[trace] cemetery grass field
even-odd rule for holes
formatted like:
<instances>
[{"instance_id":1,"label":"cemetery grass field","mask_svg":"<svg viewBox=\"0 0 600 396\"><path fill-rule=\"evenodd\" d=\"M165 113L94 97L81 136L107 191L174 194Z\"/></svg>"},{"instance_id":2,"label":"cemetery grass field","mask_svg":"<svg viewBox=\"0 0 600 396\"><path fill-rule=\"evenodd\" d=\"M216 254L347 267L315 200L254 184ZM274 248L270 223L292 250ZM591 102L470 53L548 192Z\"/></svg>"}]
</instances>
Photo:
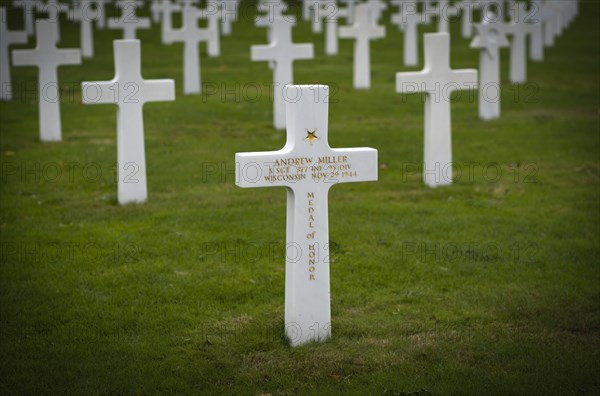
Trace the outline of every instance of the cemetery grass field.
<instances>
[{"instance_id":1,"label":"cemetery grass field","mask_svg":"<svg viewBox=\"0 0 600 396\"><path fill-rule=\"evenodd\" d=\"M331 255L332 339L292 349L283 338L286 194L283 188L241 189L234 185L235 152L278 150L285 144L285 133L272 129L272 107L267 86L272 77L267 62L250 62L250 45L266 43L266 31L253 27L249 12L233 25L233 36L221 38L221 58L208 58L202 45L203 96L182 95L182 45L161 46L159 26L140 32L144 78L175 78L177 101L145 105L145 132L149 202L121 207L116 202L116 106L110 105L83 106L80 82L110 80L114 75L112 40L120 37L120 31L96 30L96 56L79 66L61 66L63 143L40 144L38 137L37 70L26 67L12 68L15 100L0 103L0 254L0 392L6 394L220 394L549 395L600 395L600 118L600 3L585 0L575 21L546 53L544 63L528 63L529 83L519 86L508 83L508 50L502 50L502 117L488 123L478 119L476 93L462 92L452 105L455 184L433 190L422 185L419 168L423 149L423 97L395 94L395 72L411 69L402 66L402 34L388 23L386 39L372 42L372 90L352 90L352 40L340 40L340 55L325 57L323 35L314 35L305 21L294 30L294 42L315 42L315 60L295 62L295 83L329 83L332 87L329 133L331 147L373 147L379 150L379 182L336 185L329 194ZM477 68L478 52L469 48L456 20L452 25L452 68ZM61 48L78 47L79 26L63 21Z\"/></svg>"}]
</instances>

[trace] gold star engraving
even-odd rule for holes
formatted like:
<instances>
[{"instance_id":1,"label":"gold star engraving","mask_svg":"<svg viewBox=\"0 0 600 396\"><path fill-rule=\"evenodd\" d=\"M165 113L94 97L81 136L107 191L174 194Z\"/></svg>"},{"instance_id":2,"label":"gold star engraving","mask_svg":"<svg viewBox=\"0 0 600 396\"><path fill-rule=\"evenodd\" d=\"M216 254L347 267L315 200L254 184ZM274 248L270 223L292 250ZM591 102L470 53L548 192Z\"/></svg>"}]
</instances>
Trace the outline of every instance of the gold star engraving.
<instances>
[{"instance_id":1,"label":"gold star engraving","mask_svg":"<svg viewBox=\"0 0 600 396\"><path fill-rule=\"evenodd\" d=\"M312 141L320 139L316 136L316 129L313 131L312 132L307 129L307 137L304 139L307 140L310 142L311 146L312 144L314 142Z\"/></svg>"}]
</instances>

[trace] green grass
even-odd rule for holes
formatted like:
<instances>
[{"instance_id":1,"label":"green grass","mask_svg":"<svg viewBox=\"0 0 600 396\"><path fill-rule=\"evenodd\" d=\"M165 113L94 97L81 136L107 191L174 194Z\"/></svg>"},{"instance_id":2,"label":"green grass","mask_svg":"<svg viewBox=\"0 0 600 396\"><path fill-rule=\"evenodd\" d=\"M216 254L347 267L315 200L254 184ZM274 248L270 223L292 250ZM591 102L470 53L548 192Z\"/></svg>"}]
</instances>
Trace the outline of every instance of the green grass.
<instances>
[{"instance_id":1,"label":"green grass","mask_svg":"<svg viewBox=\"0 0 600 396\"><path fill-rule=\"evenodd\" d=\"M272 81L266 62L249 62L250 45L264 43L267 34L244 17L234 25L234 35L223 38L221 58L202 58L202 79L220 92L206 97L181 95L182 45L160 46L158 25L141 33L144 78L176 78L177 101L145 106L149 202L144 205L117 206L115 177L115 106L82 106L79 83L113 78L112 40L119 37L119 31L96 31L96 57L78 66L60 67L64 142L44 145L38 141L37 105L32 93L17 92L14 101L0 103L0 247L0 392L20 394L273 394L566 395L599 394L600 269L598 265L600 212L600 55L599 2L585 1L576 20L546 53L545 63L529 63L529 84L519 87L508 84L508 51L502 51L502 118L487 123L477 118L477 103L464 96L453 105L453 153L460 174L452 187L427 189L413 166L423 160L423 106L420 97L395 94L394 74L402 70L401 33L388 24L388 38L372 43L372 90L352 90L352 41L341 40L339 56L324 57L323 37L311 34L308 23L300 23L294 32L295 42L315 42L316 59L295 62L296 83L330 83L335 89L335 102L330 105L330 143L332 147L370 146L379 149L379 182L338 185L330 193L332 339L292 350L283 338L285 199L283 188L243 190L234 186L234 153L274 150L284 145L284 133L272 130L271 104L265 90L257 103L230 95L221 100L221 84L263 84ZM477 67L478 54L460 37L458 23L452 25L452 67ZM36 84L35 68L12 68L14 84ZM78 26L64 23L62 47L78 46ZM470 177L467 163L476 163Z\"/></svg>"}]
</instances>

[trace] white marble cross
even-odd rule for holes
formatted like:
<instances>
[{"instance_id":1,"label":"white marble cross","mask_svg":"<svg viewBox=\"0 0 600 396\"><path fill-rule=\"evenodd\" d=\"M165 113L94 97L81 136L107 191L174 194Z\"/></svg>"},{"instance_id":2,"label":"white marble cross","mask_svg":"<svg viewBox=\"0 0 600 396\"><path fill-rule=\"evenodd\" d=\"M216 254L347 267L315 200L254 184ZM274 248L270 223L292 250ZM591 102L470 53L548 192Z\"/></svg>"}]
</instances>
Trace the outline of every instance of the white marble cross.
<instances>
[{"instance_id":1,"label":"white marble cross","mask_svg":"<svg viewBox=\"0 0 600 396\"><path fill-rule=\"evenodd\" d=\"M295 16L283 14L287 9L287 5L283 1L279 0L280 1L266 1L258 5L259 11L268 13L265 15L257 15L255 18L255 26L267 28L267 38L269 42L273 41L273 24L276 19L284 19L289 22L291 26L295 26L296 22Z\"/></svg>"},{"instance_id":2,"label":"white marble cross","mask_svg":"<svg viewBox=\"0 0 600 396\"><path fill-rule=\"evenodd\" d=\"M333 11L330 7L337 7L335 3L331 1L327 0L312 0L311 4L312 10L312 33L318 34L323 31L322 20Z\"/></svg>"},{"instance_id":3,"label":"white marble cross","mask_svg":"<svg viewBox=\"0 0 600 396\"><path fill-rule=\"evenodd\" d=\"M419 63L418 50L418 25L421 24L428 23L427 16L416 11L416 2L403 2L398 4L399 8L400 8L398 13L392 15L392 23L398 26L403 32L404 47L403 56L404 66L415 66Z\"/></svg>"},{"instance_id":4,"label":"white marble cross","mask_svg":"<svg viewBox=\"0 0 600 396\"><path fill-rule=\"evenodd\" d=\"M69 6L61 3L57 0L47 0L46 2L39 5L38 11L48 14L48 19L57 23L57 43L61 41L60 17L60 13L64 13L68 14L69 10Z\"/></svg>"},{"instance_id":5,"label":"white marble cross","mask_svg":"<svg viewBox=\"0 0 600 396\"><path fill-rule=\"evenodd\" d=\"M426 185L434 187L452 184L451 110L451 95L455 90L475 89L477 85L477 70L471 69L451 70L450 65L450 35L446 33L433 33L424 35L425 68L419 72L404 72L396 74L396 92L401 93L408 93L425 92L424 145L424 169L423 179Z\"/></svg>"},{"instance_id":6,"label":"white marble cross","mask_svg":"<svg viewBox=\"0 0 600 396\"><path fill-rule=\"evenodd\" d=\"M473 11L481 6L481 2L477 0L462 0L459 4L461 11L461 33L463 38L469 38L472 36L473 26Z\"/></svg>"},{"instance_id":7,"label":"white marble cross","mask_svg":"<svg viewBox=\"0 0 600 396\"><path fill-rule=\"evenodd\" d=\"M448 0L438 0L437 6L438 26L438 32L449 32L450 17L454 16L459 15L460 9L455 5L450 5Z\"/></svg>"},{"instance_id":8,"label":"white marble cross","mask_svg":"<svg viewBox=\"0 0 600 396\"><path fill-rule=\"evenodd\" d=\"M285 91L286 84L293 84L293 61L303 59L314 59L314 51L313 44L294 44L292 41L292 28L293 24L287 20L282 18L278 18L273 21L270 45L253 45L251 48L251 61L266 61L273 62L273 69L274 127L277 129L284 129L286 125L285 104L286 100Z\"/></svg>"},{"instance_id":9,"label":"white marble cross","mask_svg":"<svg viewBox=\"0 0 600 396\"><path fill-rule=\"evenodd\" d=\"M150 5L151 17L153 23L156 23L161 22L160 21L162 14L161 6L162 0L152 0Z\"/></svg>"},{"instance_id":10,"label":"white marble cross","mask_svg":"<svg viewBox=\"0 0 600 396\"><path fill-rule=\"evenodd\" d=\"M143 1L135 0L122 0L117 2L117 6L121 8L121 16L118 18L112 18L108 19L108 27L111 29L123 29L123 39L136 39L136 31L140 29L146 29L150 28L150 18L142 18L136 15L136 8L143 6Z\"/></svg>"},{"instance_id":11,"label":"white marble cross","mask_svg":"<svg viewBox=\"0 0 600 396\"><path fill-rule=\"evenodd\" d=\"M507 25L506 30L508 34L512 35L512 39L510 45L510 65L509 78L512 83L525 83L527 79L527 64L526 41L526 37L534 32L538 26L526 21L527 13L525 2L517 2L515 5L511 23Z\"/></svg>"},{"instance_id":12,"label":"white marble cross","mask_svg":"<svg viewBox=\"0 0 600 396\"><path fill-rule=\"evenodd\" d=\"M26 44L28 40L28 36L26 31L9 31L7 25L7 16L5 7L0 7L0 101L7 101L12 99L12 88L10 56L9 48L11 44Z\"/></svg>"},{"instance_id":13,"label":"white marble cross","mask_svg":"<svg viewBox=\"0 0 600 396\"><path fill-rule=\"evenodd\" d=\"M219 28L221 16L221 12L220 12L218 7L211 6L216 3L207 2L207 8L200 10L199 15L201 19L207 20L207 24L206 29L210 32L209 37L207 43L207 55L210 57L216 57L220 56L220 32Z\"/></svg>"},{"instance_id":14,"label":"white marble cross","mask_svg":"<svg viewBox=\"0 0 600 396\"><path fill-rule=\"evenodd\" d=\"M370 11L370 15L373 26L379 24L382 14L388 7L387 3L382 0L367 0L366 4L368 4Z\"/></svg>"},{"instance_id":15,"label":"white marble cross","mask_svg":"<svg viewBox=\"0 0 600 396\"><path fill-rule=\"evenodd\" d=\"M339 47L338 42L338 19L340 16L340 10L335 0L328 0L324 9L325 29L325 53L328 55L334 55L338 54Z\"/></svg>"},{"instance_id":16,"label":"white marble cross","mask_svg":"<svg viewBox=\"0 0 600 396\"><path fill-rule=\"evenodd\" d=\"M222 25L221 30L223 36L230 36L232 32L232 22L238 21L239 5L239 0L218 0L221 14L220 17Z\"/></svg>"},{"instance_id":17,"label":"white marble cross","mask_svg":"<svg viewBox=\"0 0 600 396\"><path fill-rule=\"evenodd\" d=\"M166 32L166 39L168 43L179 42L183 42L184 48L184 65L183 69L184 75L184 94L193 94L201 92L201 64L199 46L199 42L208 42L214 39L215 31L207 28L198 28L198 21L202 16L202 12L190 3L184 3L182 10L183 20L182 28L175 30L170 30Z\"/></svg>"},{"instance_id":18,"label":"white marble cross","mask_svg":"<svg viewBox=\"0 0 600 396\"><path fill-rule=\"evenodd\" d=\"M31 36L35 33L34 18L35 20L35 10L40 8L42 3L38 0L13 0L13 6L16 7L22 8L24 20L25 30L27 34Z\"/></svg>"},{"instance_id":19,"label":"white marble cross","mask_svg":"<svg viewBox=\"0 0 600 396\"><path fill-rule=\"evenodd\" d=\"M302 19L305 21L310 21L311 17L311 10L312 4L315 0L301 0L302 4Z\"/></svg>"},{"instance_id":20,"label":"white marble cross","mask_svg":"<svg viewBox=\"0 0 600 396\"><path fill-rule=\"evenodd\" d=\"M106 3L110 3L113 1L111 0L94 0L94 2L96 6L97 15L96 24L97 28L102 29L106 28Z\"/></svg>"},{"instance_id":21,"label":"white marble cross","mask_svg":"<svg viewBox=\"0 0 600 396\"><path fill-rule=\"evenodd\" d=\"M385 27L374 25L371 21L369 4L363 3L355 7L354 23L351 27L344 26L339 28L339 38L355 38L354 53L353 87L357 89L369 89L371 84L370 59L370 40L385 37Z\"/></svg>"},{"instance_id":22,"label":"white marble cross","mask_svg":"<svg viewBox=\"0 0 600 396\"><path fill-rule=\"evenodd\" d=\"M83 58L92 58L94 55L94 48L93 27L92 22L99 19L99 12L97 8L94 8L94 0L79 0L73 4L72 19L78 21L80 24L80 42Z\"/></svg>"},{"instance_id":23,"label":"white marble cross","mask_svg":"<svg viewBox=\"0 0 600 396\"><path fill-rule=\"evenodd\" d=\"M139 40L115 40L113 44L114 48L115 76L111 81L89 82L82 82L82 96L84 104L114 104L118 106L117 117L118 202L122 205L129 203L141 203L147 201L146 163L145 159L143 113L143 105L148 102L171 101L175 99L174 81L170 79L156 80L144 80L141 73L141 53Z\"/></svg>"},{"instance_id":24,"label":"white marble cross","mask_svg":"<svg viewBox=\"0 0 600 396\"><path fill-rule=\"evenodd\" d=\"M41 141L62 141L62 135L60 109L60 101L61 91L59 86L57 68L61 65L81 65L81 51L77 49L58 49L56 45L57 41L56 22L47 20L36 20L36 33L37 43L34 50L13 50L13 66L36 66L38 70L39 133Z\"/></svg>"},{"instance_id":25,"label":"white marble cross","mask_svg":"<svg viewBox=\"0 0 600 396\"><path fill-rule=\"evenodd\" d=\"M499 118L500 114L501 89L500 82L500 47L509 47L509 42L505 34L505 28L503 23L497 18L490 18L484 18L484 22L474 25L476 30L476 35L470 44L471 48L476 48L480 49L479 79L479 115L481 119L487 120Z\"/></svg>"},{"instance_id":26,"label":"white marble cross","mask_svg":"<svg viewBox=\"0 0 600 396\"><path fill-rule=\"evenodd\" d=\"M539 3L541 8L540 13L540 17L542 18L544 25L543 31L544 45L550 47L554 46L555 41L555 37L559 28L560 13L558 13L551 0L547 0Z\"/></svg>"},{"instance_id":27,"label":"white marble cross","mask_svg":"<svg viewBox=\"0 0 600 396\"><path fill-rule=\"evenodd\" d=\"M267 187L287 187L286 263L285 272L285 334L292 347L315 341L323 341L331 336L328 206L328 193L330 188L337 183L377 181L377 150L370 148L331 149L328 142L328 87L320 85L287 86L288 95L297 99L287 102L287 143L280 151L236 153L236 185L244 188Z\"/></svg>"},{"instance_id":28,"label":"white marble cross","mask_svg":"<svg viewBox=\"0 0 600 396\"><path fill-rule=\"evenodd\" d=\"M339 1L347 6L343 9L340 9L340 13L339 17L343 17L347 19L346 20L348 24L352 24L354 21L354 16L355 12L354 9L357 3L359 3L359 0L341 0Z\"/></svg>"},{"instance_id":29,"label":"white marble cross","mask_svg":"<svg viewBox=\"0 0 600 396\"><path fill-rule=\"evenodd\" d=\"M172 24L172 14L175 12L181 11L181 5L177 3L173 3L172 0L160 0L160 4L159 2L155 9L161 13L161 42L164 44L171 44L168 40L168 32L173 29Z\"/></svg>"},{"instance_id":30,"label":"white marble cross","mask_svg":"<svg viewBox=\"0 0 600 396\"><path fill-rule=\"evenodd\" d=\"M532 23L535 27L530 36L529 56L532 61L544 61L544 50L543 23L540 2L541 4L541 0L532 0L531 4L530 11L527 17L527 22Z\"/></svg>"}]
</instances>

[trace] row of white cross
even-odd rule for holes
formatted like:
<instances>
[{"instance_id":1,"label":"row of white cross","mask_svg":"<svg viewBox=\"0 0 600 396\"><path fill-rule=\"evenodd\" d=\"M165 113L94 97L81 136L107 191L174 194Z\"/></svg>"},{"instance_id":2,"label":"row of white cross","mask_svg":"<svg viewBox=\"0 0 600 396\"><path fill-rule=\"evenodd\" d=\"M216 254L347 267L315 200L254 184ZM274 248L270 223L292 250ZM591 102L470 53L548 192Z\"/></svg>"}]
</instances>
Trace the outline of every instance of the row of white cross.
<instances>
[{"instance_id":1,"label":"row of white cross","mask_svg":"<svg viewBox=\"0 0 600 396\"><path fill-rule=\"evenodd\" d=\"M449 38L430 38L425 45L425 69L416 73L397 73L396 91L400 93L427 92L425 126L425 164L451 163L450 96L454 90L478 88L476 70L449 70ZM61 126L57 77L58 65L81 64L81 53L77 50L57 49L58 27L57 21L39 20L38 41L35 50L14 50L13 63L18 66L37 66L39 70L39 112L40 140L45 141L61 141ZM286 127L285 103L286 99L285 86L293 83L293 61L299 59L309 59L314 56L312 44L292 44L291 30L295 20L282 14L286 7L269 7L271 15L257 19L256 24L269 27L270 45L251 47L251 59L269 61L273 70L274 90L274 125L278 130ZM482 119L498 118L500 111L499 92L494 92L499 87L499 48L508 44L502 28L498 28L492 16L486 14L484 23L476 24L477 35L472 43L473 47L482 49L480 58L479 99L479 112ZM184 93L200 91L198 39L214 37L209 29L197 28L197 19L207 10L198 10L188 1L182 7L184 18L183 28L176 30L167 30L165 38L169 43L179 39L184 42L185 59L184 72ZM354 6L353 26L339 29L342 36L355 37L355 57L354 78L356 87L362 88L370 85L369 41L384 34L383 28L373 24L368 3ZM4 8L0 8L1 52L5 54L10 43L21 43L26 41L26 32L9 32L3 23L6 19ZM136 80L129 81L119 77L118 70L127 66L126 61L118 61L117 66L118 88L112 88L114 97L129 98L128 91L136 89L141 72ZM429 173L425 178L426 185L433 186L451 183L448 179ZM524 34L515 34L512 53L516 47L522 55L524 51ZM10 81L9 69L3 60L1 69L2 81ZM525 9L522 4L517 4L514 15L525 14ZM89 100L91 93L87 89L84 94L85 103L95 102ZM532 26L520 19L512 23L521 26ZM209 47L209 54L218 55L218 48ZM141 112L135 125L142 125ZM105 99L96 99L96 102L104 103ZM115 95L120 90L124 91L122 95ZM82 0L80 7L88 0ZM259 9L265 10L264 3ZM97 94L93 98L105 96ZM145 197L146 193L142 192L140 196Z\"/></svg>"},{"instance_id":2,"label":"row of white cross","mask_svg":"<svg viewBox=\"0 0 600 396\"><path fill-rule=\"evenodd\" d=\"M328 87L320 85L305 86L284 85L281 96L294 99L275 106L285 106L283 120L287 129L287 141L282 149L274 152L236 153L236 184L241 187L264 187L279 186L287 188L286 275L285 284L285 332L292 346L327 339L331 334L328 221L328 191L334 184L377 180L377 150L370 148L332 149L328 143ZM117 103L118 197L120 204L146 201L148 193L146 180L143 117L142 108L145 103L155 101L171 101L175 99L174 80L146 80L142 78L140 44L138 40L125 39L114 41L115 77L109 81L82 83L83 102L87 104ZM477 87L477 70L450 70L450 38L448 33L425 34L425 68L420 72L396 74L396 88L398 92L425 91L425 153L424 157L425 183L433 187L451 183L445 176L430 171L440 164L452 164L449 92L459 89L471 89ZM58 90L56 70L60 64L77 64L81 62L81 51L55 48L58 38L57 24L47 20L37 20L36 25L38 41L36 49L13 51L14 65L36 65L39 69L40 93L51 85ZM291 81L292 59L312 57L312 45L291 45L291 25L282 18L275 18L269 35L272 45L252 47L252 59L271 61L276 80ZM60 140L60 114L57 101L52 102L40 100L40 123L42 140ZM368 37L380 34L362 5L356 5L353 26L343 34L357 37L356 51L364 51L365 45L358 43L360 25L367 25ZM493 23L490 15L488 22L480 25L473 46L489 49L500 46L502 41L482 42L485 32ZM18 42L26 42L26 36L2 30L2 36ZM122 173L134 167L137 180L126 180ZM198 14L185 12L185 18L197 19ZM275 49L282 43L289 44L284 51ZM439 94L440 86L448 88L443 95ZM4 21L4 9L0 8L0 19ZM488 52L482 50L482 57L490 57ZM192 52L190 57L197 58L197 52ZM174 41L178 36L166 36Z\"/></svg>"}]
</instances>

